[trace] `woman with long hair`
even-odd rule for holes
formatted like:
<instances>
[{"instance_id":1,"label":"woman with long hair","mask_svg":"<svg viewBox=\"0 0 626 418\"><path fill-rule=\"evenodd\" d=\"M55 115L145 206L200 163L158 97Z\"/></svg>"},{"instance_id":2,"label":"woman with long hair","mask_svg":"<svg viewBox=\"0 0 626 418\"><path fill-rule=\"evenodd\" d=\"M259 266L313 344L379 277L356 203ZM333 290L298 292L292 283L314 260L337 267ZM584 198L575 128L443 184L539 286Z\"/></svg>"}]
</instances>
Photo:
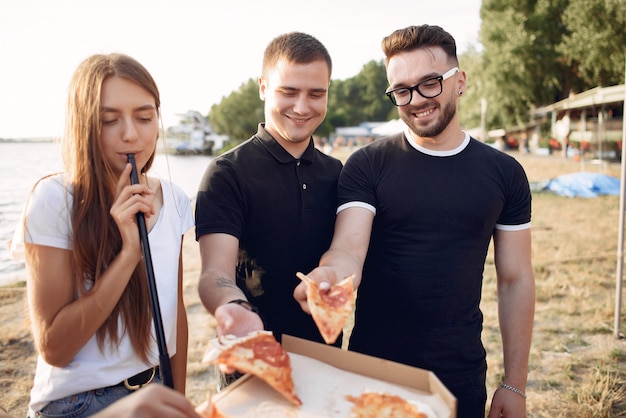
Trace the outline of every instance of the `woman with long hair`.
<instances>
[{"instance_id":1,"label":"woman with long hair","mask_svg":"<svg viewBox=\"0 0 626 418\"><path fill-rule=\"evenodd\" d=\"M89 416L144 385L159 380L159 351L156 341L150 297L136 214L144 213L152 257L167 349L170 356L174 388L184 394L187 356L187 320L182 291L182 242L184 233L194 224L189 199L182 190L168 181L147 176L155 155L159 135L160 99L158 88L148 71L134 59L122 54L92 55L79 65L70 83L66 127L63 143L64 172L45 177L35 185L26 205L23 220L13 240L14 255L23 246L26 265L28 302L34 340L39 355L29 408L29 417ZM131 185L128 154L134 154L140 183Z\"/></svg>"}]
</instances>

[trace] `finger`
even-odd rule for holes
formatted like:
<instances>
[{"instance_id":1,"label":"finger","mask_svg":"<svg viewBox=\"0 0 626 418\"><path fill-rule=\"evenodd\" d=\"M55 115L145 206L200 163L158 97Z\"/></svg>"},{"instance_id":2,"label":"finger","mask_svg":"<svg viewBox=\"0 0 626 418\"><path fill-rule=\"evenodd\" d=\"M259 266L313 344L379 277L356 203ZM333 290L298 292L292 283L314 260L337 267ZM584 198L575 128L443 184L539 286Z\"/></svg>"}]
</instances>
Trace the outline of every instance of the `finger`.
<instances>
[{"instance_id":1,"label":"finger","mask_svg":"<svg viewBox=\"0 0 626 418\"><path fill-rule=\"evenodd\" d=\"M116 187L117 196L119 196L124 188L126 186L130 184L130 176L132 169L132 164L128 163L122 172L118 180Z\"/></svg>"}]
</instances>

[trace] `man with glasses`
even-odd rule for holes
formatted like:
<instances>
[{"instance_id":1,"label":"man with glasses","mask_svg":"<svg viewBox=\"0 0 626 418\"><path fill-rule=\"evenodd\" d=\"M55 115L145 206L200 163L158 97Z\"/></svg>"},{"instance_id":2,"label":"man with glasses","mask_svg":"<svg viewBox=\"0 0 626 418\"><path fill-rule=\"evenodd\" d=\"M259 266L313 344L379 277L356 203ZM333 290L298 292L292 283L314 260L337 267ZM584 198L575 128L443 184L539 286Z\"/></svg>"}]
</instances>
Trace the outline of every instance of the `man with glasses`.
<instances>
[{"instance_id":1,"label":"man with glasses","mask_svg":"<svg viewBox=\"0 0 626 418\"><path fill-rule=\"evenodd\" d=\"M455 40L438 26L421 25L398 30L383 40L389 88L386 93L394 104L407 127L406 131L377 141L354 152L345 165L339 180L339 204L335 232L330 248L321 258L320 266L308 274L316 281L331 284L356 272L355 286L359 286L355 322L349 349L434 371L458 399L458 417L484 418L486 399L486 353L481 341L482 319L480 304L484 265L489 245L493 237L505 374L492 399L490 417L525 417L525 391L534 312L534 278L531 263L531 239L530 235L531 195L524 170L513 158L472 138L460 128L456 106L466 87L466 74L458 68ZM308 310L304 282L293 292L303 309Z\"/></svg>"}]
</instances>

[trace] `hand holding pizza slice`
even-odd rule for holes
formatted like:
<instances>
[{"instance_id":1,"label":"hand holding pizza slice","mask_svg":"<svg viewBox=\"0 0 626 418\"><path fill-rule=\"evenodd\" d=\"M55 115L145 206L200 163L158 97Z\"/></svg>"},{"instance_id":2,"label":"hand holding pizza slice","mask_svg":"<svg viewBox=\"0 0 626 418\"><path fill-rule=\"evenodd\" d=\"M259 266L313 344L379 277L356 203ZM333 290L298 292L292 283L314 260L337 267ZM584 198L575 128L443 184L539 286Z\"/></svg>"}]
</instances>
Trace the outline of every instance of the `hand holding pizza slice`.
<instances>
[{"instance_id":1,"label":"hand holding pizza slice","mask_svg":"<svg viewBox=\"0 0 626 418\"><path fill-rule=\"evenodd\" d=\"M336 341L353 309L354 301L354 291L353 284L354 274L347 277L326 291L322 290L317 282L302 273L298 272L297 277L307 283L307 298L312 317L326 343L331 345Z\"/></svg>"},{"instance_id":2,"label":"hand holding pizza slice","mask_svg":"<svg viewBox=\"0 0 626 418\"><path fill-rule=\"evenodd\" d=\"M296 393L294 383L291 376L292 370L288 354L276 340L272 333L268 331L255 331L244 337L227 336L220 339L214 339L210 343L202 362L229 366L243 373L248 373L256 376L264 381L280 393L293 404L300 406L302 402Z\"/></svg>"}]
</instances>

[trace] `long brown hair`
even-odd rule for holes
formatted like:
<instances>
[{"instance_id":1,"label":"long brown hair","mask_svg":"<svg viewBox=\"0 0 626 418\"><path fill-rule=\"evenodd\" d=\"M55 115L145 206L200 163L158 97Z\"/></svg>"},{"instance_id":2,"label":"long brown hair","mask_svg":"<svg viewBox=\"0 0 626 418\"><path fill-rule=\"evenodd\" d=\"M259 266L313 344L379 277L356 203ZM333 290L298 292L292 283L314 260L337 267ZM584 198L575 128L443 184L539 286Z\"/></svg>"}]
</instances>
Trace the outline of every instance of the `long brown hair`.
<instances>
[{"instance_id":1,"label":"long brown hair","mask_svg":"<svg viewBox=\"0 0 626 418\"><path fill-rule=\"evenodd\" d=\"M142 87L154 97L156 109L160 110L160 96L155 81L144 67L131 57L122 54L92 55L82 62L75 72L69 86L68 103L65 134L63 138L63 158L73 192L72 221L73 234L72 241L72 253L75 284L79 297L87 294L122 248L122 241L119 231L109 212L114 200L118 178L110 165L105 159L101 139L101 114L100 109L102 84L108 78L114 76L126 78ZM142 260L137 266L120 299L111 314L97 332L97 340L101 350L108 335L112 346L116 346L120 339L118 324L120 316L124 325L122 332L127 333L138 356L144 361L148 359L152 315L145 266ZM142 172L149 170L154 158L153 153Z\"/></svg>"}]
</instances>

